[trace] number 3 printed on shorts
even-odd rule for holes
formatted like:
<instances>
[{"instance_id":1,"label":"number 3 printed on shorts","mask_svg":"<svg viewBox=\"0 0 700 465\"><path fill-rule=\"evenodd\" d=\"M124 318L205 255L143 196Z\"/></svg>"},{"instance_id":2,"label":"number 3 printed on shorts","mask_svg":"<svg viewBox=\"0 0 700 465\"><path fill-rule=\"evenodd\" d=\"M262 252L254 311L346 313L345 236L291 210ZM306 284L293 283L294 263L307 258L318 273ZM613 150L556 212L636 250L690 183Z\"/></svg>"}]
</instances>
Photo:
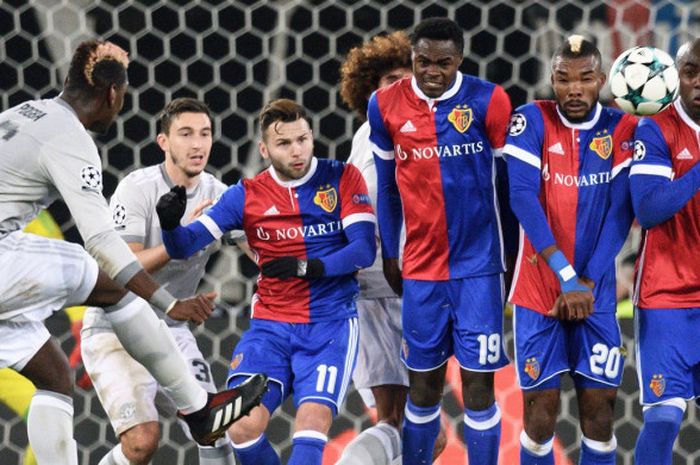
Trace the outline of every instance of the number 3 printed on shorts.
<instances>
[{"instance_id":1,"label":"number 3 printed on shorts","mask_svg":"<svg viewBox=\"0 0 700 465\"><path fill-rule=\"evenodd\" d=\"M601 343L596 343L592 349L592 354L589 360L591 373L598 375L605 375L606 377L611 379L616 378L619 372L621 363L621 356L619 347L614 347L610 349L605 345Z\"/></svg>"},{"instance_id":2,"label":"number 3 printed on shorts","mask_svg":"<svg viewBox=\"0 0 700 465\"><path fill-rule=\"evenodd\" d=\"M337 379L337 374L338 370L336 366L330 366L322 364L317 367L318 375L316 386L316 391L321 392L325 391L330 394L334 393L336 383Z\"/></svg>"},{"instance_id":3,"label":"number 3 printed on shorts","mask_svg":"<svg viewBox=\"0 0 700 465\"><path fill-rule=\"evenodd\" d=\"M501 339L500 334L495 333L490 335L482 334L477 337L480 346L479 353L479 362L482 366L488 363L495 363L501 358Z\"/></svg>"}]
</instances>

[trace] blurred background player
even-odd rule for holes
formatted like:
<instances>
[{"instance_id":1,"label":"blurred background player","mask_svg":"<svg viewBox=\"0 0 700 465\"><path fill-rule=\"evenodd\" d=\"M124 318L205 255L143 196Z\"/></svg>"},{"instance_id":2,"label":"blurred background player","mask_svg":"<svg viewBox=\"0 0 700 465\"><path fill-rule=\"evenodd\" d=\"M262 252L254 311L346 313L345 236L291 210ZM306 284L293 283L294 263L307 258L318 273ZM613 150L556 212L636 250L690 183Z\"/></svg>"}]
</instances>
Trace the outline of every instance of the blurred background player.
<instances>
[{"instance_id":1,"label":"blurred background player","mask_svg":"<svg viewBox=\"0 0 700 465\"><path fill-rule=\"evenodd\" d=\"M26 421L32 398L36 391L35 386L27 378L10 368L0 369L0 401L7 406L21 418ZM74 346L68 358L70 369L78 369L82 363L80 355L80 332L83 317L86 307L82 306L76 306L63 309L70 322L70 331L74 338ZM30 222L24 229L25 232L36 234L40 236L63 240L64 238L60 228L48 210L41 210L35 219ZM30 445L25 450L23 465L36 465L36 459ZM90 380L86 373L82 372L77 379L77 384L86 389L90 387Z\"/></svg>"},{"instance_id":2,"label":"blurred background player","mask_svg":"<svg viewBox=\"0 0 700 465\"><path fill-rule=\"evenodd\" d=\"M514 305L515 363L524 403L524 430L521 436L520 464L525 465L554 465L553 437L559 407L561 374L570 373L576 387L582 436L580 465L610 465L616 462L616 440L613 432L614 406L624 361L616 315L615 257L624 243L633 219L628 178L635 118L599 104L599 93L605 82L605 75L601 70L601 55L595 45L580 35L572 35L555 52L551 64L551 80L555 100L534 102L518 108L512 117L504 153L508 161L512 208L524 230L510 298Z\"/></svg>"},{"instance_id":3,"label":"blurred background player","mask_svg":"<svg viewBox=\"0 0 700 465\"><path fill-rule=\"evenodd\" d=\"M30 379L37 388L27 418L28 436L39 464L68 465L77 463L77 450L72 435L73 424L72 381L66 356L51 338L42 321L61 307L83 304L103 306L117 334L128 351L147 368L174 399L198 441L207 443L225 432L226 424L215 418L237 402L244 404L238 415L252 407L264 390L266 380L260 375L245 387L211 397L193 378L165 327L161 325L142 296L174 318L201 322L212 312L211 294L180 301L155 282L143 269L132 252L113 229L110 213L102 193L101 160L94 142L86 130L105 132L122 108L127 87L128 53L110 42L86 41L79 45L73 56L63 92L57 98L24 102L0 114L0 178L7 180L0 185L0 268L14 272L3 274L0 283L0 367L11 367ZM85 249L78 245L25 233L21 229L44 208L59 197L65 201L85 242ZM226 419L234 422L237 415L232 415Z\"/></svg>"},{"instance_id":4,"label":"blurred background player","mask_svg":"<svg viewBox=\"0 0 700 465\"><path fill-rule=\"evenodd\" d=\"M673 460L673 448L688 401L700 397L700 276L698 243L700 239L700 200L697 193L700 188L700 143L698 137L700 133L700 39L695 39L681 46L675 59L680 79L679 97L669 108L654 116L642 118L635 134L634 158L630 174L630 186L634 208L638 221L644 230L637 274L636 304L638 309L636 317L637 366L641 403L644 407L644 423L636 444L635 465L670 465Z\"/></svg>"},{"instance_id":5,"label":"blurred background player","mask_svg":"<svg viewBox=\"0 0 700 465\"><path fill-rule=\"evenodd\" d=\"M368 408L377 407L377 424L363 432L346 446L338 465L374 465L388 464L400 457L401 451L400 427L408 391L408 371L400 359L401 345L401 300L388 284L383 274L381 257L378 253L374 265L357 273L361 292L356 302L360 332L360 342L356 369L353 374L353 382ZM368 100L372 92L411 75L411 47L409 38L402 30L386 35L378 36L350 51L341 67L340 95L362 123L354 135L350 157L347 162L357 167L365 180L372 205L376 209L377 188L376 183L376 171L369 137L370 127L366 117ZM436 457L445 445L444 432L436 444ZM379 248L380 238L376 228L376 241Z\"/></svg>"},{"instance_id":6,"label":"blurred background player","mask_svg":"<svg viewBox=\"0 0 700 465\"><path fill-rule=\"evenodd\" d=\"M171 260L163 245L155 208L158 199L176 185L185 187L187 200L186 213L188 222L195 218L225 190L226 186L205 170L213 144L212 127L209 109L204 103L190 98L178 98L166 105L159 118L158 144L165 154L165 163L133 171L120 182L111 200L112 215L116 229L147 271L177 298L194 294L205 272L205 266L210 256L217 248L215 243L187 260ZM129 355L119 341L102 309L91 306L86 312L82 333L84 363L120 443L100 461L100 465L146 465L157 450L160 434L156 397L159 392L157 381ZM195 378L209 392L216 392L209 365L198 348L194 336L184 322L171 319L155 308L158 317L164 320ZM199 465L234 465L233 451L227 438L220 438L216 447L199 446ZM169 398L157 403L171 413L175 410Z\"/></svg>"},{"instance_id":7,"label":"blurred background player","mask_svg":"<svg viewBox=\"0 0 700 465\"><path fill-rule=\"evenodd\" d=\"M259 122L262 137L259 143L260 154L273 165L252 179L244 179L227 190L212 208L185 228L179 224L183 213L184 192L174 189L159 200L158 211L167 250L171 257L183 258L191 255L230 230L244 228L250 247L255 253L262 272L252 304L251 324L234 350L229 372L229 386L235 386L256 372L266 373L272 382L259 407L229 432L241 465L277 465L281 461L264 434L272 414L289 395L293 394L297 408L290 465L320 465L330 426L347 392L357 353L358 329L354 299L358 289L354 273L374 261L376 250L374 240L375 218L361 173L353 166L330 160L320 160L313 156L313 136L305 110L292 100L280 99L268 103L260 113Z\"/></svg>"},{"instance_id":8,"label":"blurred background player","mask_svg":"<svg viewBox=\"0 0 700 465\"><path fill-rule=\"evenodd\" d=\"M459 72L464 50L463 30L453 21L445 18L431 18L418 23L411 36L413 77L376 91L370 99L368 114L378 179L378 211L385 275L397 294L403 293L402 319L404 344L402 355L409 370L409 393L403 427L403 464L430 463L440 427L440 407L448 358L454 353L461 366L462 390L464 405L464 435L470 465L496 464L499 450L501 413L494 396L494 371L508 364L503 344L503 250L494 182L495 159L504 144L511 104L502 87ZM403 280L399 264L399 241L403 219L406 227L406 241L403 256Z\"/></svg>"}]
</instances>

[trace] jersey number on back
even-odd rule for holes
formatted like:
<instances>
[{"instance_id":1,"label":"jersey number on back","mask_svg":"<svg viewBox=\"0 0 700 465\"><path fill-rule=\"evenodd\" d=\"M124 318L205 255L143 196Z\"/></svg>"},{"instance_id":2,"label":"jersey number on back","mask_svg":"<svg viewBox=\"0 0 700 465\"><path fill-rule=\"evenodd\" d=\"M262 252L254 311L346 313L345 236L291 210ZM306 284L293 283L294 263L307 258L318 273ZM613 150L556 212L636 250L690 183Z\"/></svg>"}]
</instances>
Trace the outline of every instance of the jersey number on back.
<instances>
[{"instance_id":1,"label":"jersey number on back","mask_svg":"<svg viewBox=\"0 0 700 465\"><path fill-rule=\"evenodd\" d=\"M5 141L8 141L17 134L18 130L18 126L14 124L10 121L4 121L0 123L0 134L1 134L0 138Z\"/></svg>"}]
</instances>

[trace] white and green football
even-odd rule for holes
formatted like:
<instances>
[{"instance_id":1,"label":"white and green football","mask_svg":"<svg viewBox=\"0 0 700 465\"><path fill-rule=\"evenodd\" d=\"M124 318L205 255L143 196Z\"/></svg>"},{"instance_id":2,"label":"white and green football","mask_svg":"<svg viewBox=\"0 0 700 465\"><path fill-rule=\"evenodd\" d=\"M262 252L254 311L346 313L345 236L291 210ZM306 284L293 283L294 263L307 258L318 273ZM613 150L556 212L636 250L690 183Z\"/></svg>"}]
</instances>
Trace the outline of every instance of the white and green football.
<instances>
[{"instance_id":1,"label":"white and green football","mask_svg":"<svg viewBox=\"0 0 700 465\"><path fill-rule=\"evenodd\" d=\"M618 106L625 112L641 116L657 114L672 103L678 94L679 78L673 59L664 51L651 46L636 46L625 51L617 58L611 67L609 80L612 93Z\"/></svg>"}]
</instances>

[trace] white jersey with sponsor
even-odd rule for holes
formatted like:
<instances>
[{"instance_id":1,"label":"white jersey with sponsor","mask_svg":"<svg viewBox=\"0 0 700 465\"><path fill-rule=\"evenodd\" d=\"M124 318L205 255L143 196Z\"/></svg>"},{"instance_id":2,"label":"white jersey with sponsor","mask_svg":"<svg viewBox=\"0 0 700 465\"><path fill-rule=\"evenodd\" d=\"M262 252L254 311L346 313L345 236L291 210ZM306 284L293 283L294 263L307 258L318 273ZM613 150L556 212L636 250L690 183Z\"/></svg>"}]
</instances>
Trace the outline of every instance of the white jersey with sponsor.
<instances>
[{"instance_id":1,"label":"white jersey with sponsor","mask_svg":"<svg viewBox=\"0 0 700 465\"><path fill-rule=\"evenodd\" d=\"M146 250L163 245L160 226L155 207L160 197L169 191L174 185L166 172L164 164L134 170L120 182L110 202L115 229L127 243L141 243ZM159 270L151 274L157 282L163 285L175 298L186 298L195 294L197 287L205 272L205 266L211 254L219 248L219 242L215 241L206 248L183 260L170 260ZM209 173L203 172L200 176L198 184L187 192L187 207L181 223L185 224L192 211L202 202L208 199L213 201L226 189L225 185ZM84 317L84 327L110 329L109 323L101 310L90 308ZM181 326L187 323L166 318L162 311L154 309L160 318L164 318L169 326Z\"/></svg>"},{"instance_id":2,"label":"white jersey with sponsor","mask_svg":"<svg viewBox=\"0 0 700 465\"><path fill-rule=\"evenodd\" d=\"M44 208L60 197L65 201L84 241L86 250L96 259L101 268L113 278L119 275L130 277L140 268L135 256L113 228L110 211L102 194L102 177L101 160L94 142L69 104L59 97L52 99L28 101L0 113L0 217L0 240L14 231L20 230Z\"/></svg>"},{"instance_id":3,"label":"white jersey with sponsor","mask_svg":"<svg viewBox=\"0 0 700 465\"><path fill-rule=\"evenodd\" d=\"M372 206L376 213L377 203L377 176L370 140L369 142L370 128L369 123L365 122L358 129L353 138L351 152L347 162L358 168L362 174L367 186ZM375 261L372 266L361 270L357 277L360 288L360 298L371 299L396 296L386 281L382 269L382 257L378 227L376 231L377 253ZM405 232L402 228L401 244L403 245L405 238Z\"/></svg>"}]
</instances>

